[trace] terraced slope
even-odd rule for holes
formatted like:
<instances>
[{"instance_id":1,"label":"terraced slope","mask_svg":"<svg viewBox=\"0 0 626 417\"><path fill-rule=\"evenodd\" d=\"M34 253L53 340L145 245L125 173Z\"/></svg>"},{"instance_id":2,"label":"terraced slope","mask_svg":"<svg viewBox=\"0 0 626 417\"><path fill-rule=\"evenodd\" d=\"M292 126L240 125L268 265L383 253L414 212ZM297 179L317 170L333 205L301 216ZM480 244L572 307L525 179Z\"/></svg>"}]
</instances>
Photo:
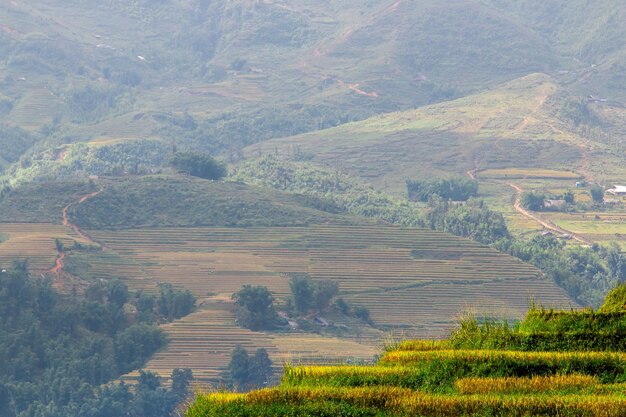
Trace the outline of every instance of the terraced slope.
<instances>
[{"instance_id":1,"label":"terraced slope","mask_svg":"<svg viewBox=\"0 0 626 417\"><path fill-rule=\"evenodd\" d=\"M127 269L129 284L145 290L155 290L157 282L170 282L191 290L200 297L210 294L230 295L244 284L266 285L280 297L289 292L286 275L293 272L308 273L314 279L331 279L339 282L343 293L354 302L372 308L375 322L383 325L428 328L433 331L433 323L450 324L456 314L466 306L479 306L487 313L501 312L507 307L516 316L523 314L530 298L551 305L567 305L570 300L552 283L542 280L536 269L515 259L470 241L423 229L409 229L387 226L314 226L307 228L249 228L243 229L187 228L135 229L119 231L88 230L89 235L110 250L138 266L135 273ZM96 257L92 262L92 275L97 276L99 268L103 276L115 268L115 257ZM387 306L390 299L398 303L404 311L400 316L395 308ZM502 290L510 284L514 290L503 295ZM437 313L424 315L429 308ZM449 291L453 291L457 297L449 297Z\"/></svg>"},{"instance_id":2,"label":"terraced slope","mask_svg":"<svg viewBox=\"0 0 626 417\"><path fill-rule=\"evenodd\" d=\"M213 381L229 360L228 354L236 344L267 347L276 363L324 360L334 362L351 356L364 358L379 347L384 335L367 327L350 330L349 336L336 338L254 333L237 328L228 298L244 284L265 285L282 301L288 296L288 273L307 273L314 279L329 279L339 282L342 297L355 305L367 307L375 324L390 334L440 337L447 333L460 313L469 309L486 316L522 317L532 300L545 305L568 307L572 304L568 297L551 282L542 279L537 270L515 259L470 241L423 229L410 229L388 226L359 226L320 225L307 227L253 228L177 228L131 229L115 231L87 230L88 234L107 249L101 253L75 253L69 256L68 267L86 265L79 273L96 278L104 278L116 272L132 288L152 292L157 290L157 282L167 282L191 290L202 302L199 311L176 323L166 326L171 342L169 348L150 362L147 367L167 375L173 367L198 367L201 377Z\"/></svg>"},{"instance_id":3,"label":"terraced slope","mask_svg":"<svg viewBox=\"0 0 626 417\"><path fill-rule=\"evenodd\" d=\"M43 224L27 223L0 223L0 266L7 267L14 261L27 261L31 271L36 274L41 274L53 268L57 254L55 243L57 239L69 246L75 242L88 243L71 229L60 225L41 223Z\"/></svg>"},{"instance_id":4,"label":"terraced slope","mask_svg":"<svg viewBox=\"0 0 626 417\"><path fill-rule=\"evenodd\" d=\"M304 366L287 368L281 384L275 388L253 391L247 394L221 393L199 396L186 412L187 417L256 415L264 417L286 415L311 416L328 415L485 417L490 416L579 416L620 417L626 413L626 358L624 340L624 287L611 293L610 311L563 311L533 309L523 321L512 326L505 323L488 322L481 324L475 320L466 320L446 341L411 340L389 347L375 366Z\"/></svg>"},{"instance_id":5,"label":"terraced slope","mask_svg":"<svg viewBox=\"0 0 626 417\"><path fill-rule=\"evenodd\" d=\"M382 332L374 333L369 341L361 341L302 333L266 333L254 332L237 326L231 304L228 299L209 298L192 314L171 324L163 326L170 340L166 350L157 354L143 367L167 379L173 369L183 367L193 369L194 378L205 383L219 384L234 347L238 344L251 351L261 347L268 350L277 370L282 371L282 367L288 363L344 363L348 360L366 361L379 352L380 347L370 341L376 336L381 337ZM127 375L122 379L133 382L139 373L134 372Z\"/></svg>"}]
</instances>

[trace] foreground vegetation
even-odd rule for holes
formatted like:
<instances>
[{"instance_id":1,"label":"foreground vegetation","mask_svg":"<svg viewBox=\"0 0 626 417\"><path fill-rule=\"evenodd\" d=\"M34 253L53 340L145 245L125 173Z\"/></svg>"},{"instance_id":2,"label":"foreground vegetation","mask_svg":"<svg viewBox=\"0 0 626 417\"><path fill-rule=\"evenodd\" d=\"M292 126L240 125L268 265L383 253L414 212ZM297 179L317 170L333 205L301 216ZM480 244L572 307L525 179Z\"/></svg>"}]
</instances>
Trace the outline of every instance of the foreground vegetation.
<instances>
[{"instance_id":1,"label":"foreground vegetation","mask_svg":"<svg viewBox=\"0 0 626 417\"><path fill-rule=\"evenodd\" d=\"M256 415L261 416L491 416L623 416L626 412L626 338L625 287L617 287L600 310L557 311L533 307L523 321L512 325L507 322L479 321L473 318L463 320L447 341L407 341L388 347L375 366L309 366L288 368L280 386L244 394L220 393L199 396L187 411L187 417ZM562 343L561 338L580 342L569 345Z\"/></svg>"}]
</instances>

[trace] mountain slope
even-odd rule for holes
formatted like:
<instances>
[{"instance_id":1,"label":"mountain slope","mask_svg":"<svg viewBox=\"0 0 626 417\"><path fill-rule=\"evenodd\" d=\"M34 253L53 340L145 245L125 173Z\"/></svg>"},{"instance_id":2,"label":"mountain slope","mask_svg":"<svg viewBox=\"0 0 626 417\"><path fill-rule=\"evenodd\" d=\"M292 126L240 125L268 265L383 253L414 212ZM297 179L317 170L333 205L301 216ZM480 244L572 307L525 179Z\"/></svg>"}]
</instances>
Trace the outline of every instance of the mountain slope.
<instances>
[{"instance_id":1,"label":"mountain slope","mask_svg":"<svg viewBox=\"0 0 626 417\"><path fill-rule=\"evenodd\" d=\"M388 114L326 130L293 137L273 140L255 145L247 149L247 155L254 156L277 151L285 157L292 157L294 149L314 162L336 168L398 192L404 189L404 180L410 177L458 174L463 176L467 171L504 168L547 168L578 171L591 160L591 165L588 169L607 179L616 179L624 172L623 149L615 149L600 139L583 136L583 130L576 123L573 119L584 118L579 111L584 108L594 114L593 108L583 103L582 107L570 106L572 98L548 76L535 74L505 84L487 92L413 110ZM589 156L589 147L593 139L593 157ZM605 163L611 171L606 171Z\"/></svg>"},{"instance_id":2,"label":"mountain slope","mask_svg":"<svg viewBox=\"0 0 626 417\"><path fill-rule=\"evenodd\" d=\"M27 0L0 4L0 38L0 122L42 134L39 146L24 150L22 166L48 161L51 150L78 142L96 142L104 147L140 140L177 145L236 157L241 147L260 141L329 128L382 113L413 108L466 95L537 71L552 74L554 84L569 85L576 94L623 100L624 59L623 30L618 23L625 9L614 1L604 0L596 7L580 1L551 6L532 0L521 2L457 0L451 2L390 0L322 2L187 0L121 2ZM60 174L53 164L45 163L20 180ZM163 165L161 158L149 157L148 170ZM129 146L128 154L141 154L140 148ZM21 175L16 169L7 174L15 179ZM82 155L80 163L88 166L88 155Z\"/></svg>"}]
</instances>

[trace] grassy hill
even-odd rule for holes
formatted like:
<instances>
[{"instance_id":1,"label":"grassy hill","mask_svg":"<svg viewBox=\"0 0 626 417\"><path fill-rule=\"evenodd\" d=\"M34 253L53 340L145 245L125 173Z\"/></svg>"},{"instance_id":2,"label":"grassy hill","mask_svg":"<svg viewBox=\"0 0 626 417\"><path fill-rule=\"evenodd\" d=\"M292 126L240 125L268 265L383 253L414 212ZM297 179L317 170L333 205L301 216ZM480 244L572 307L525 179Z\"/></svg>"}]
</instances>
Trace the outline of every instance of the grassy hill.
<instances>
[{"instance_id":1,"label":"grassy hill","mask_svg":"<svg viewBox=\"0 0 626 417\"><path fill-rule=\"evenodd\" d=\"M202 417L211 415L238 416L248 415L273 416L289 414L301 416L340 415L383 416L535 416L622 416L626 410L626 399L623 392L626 369L623 338L625 319L620 296L620 311L560 311L540 309L532 309L524 320L512 326L504 322L480 323L474 319L465 320L447 341L414 340L388 346L375 366L297 366L288 368L279 386L246 394L218 393L199 396L186 412L187 417Z\"/></svg>"},{"instance_id":2,"label":"grassy hill","mask_svg":"<svg viewBox=\"0 0 626 417\"><path fill-rule=\"evenodd\" d=\"M577 127L574 118L582 116L568 104L572 99L549 76L534 74L504 84L486 92L413 110L388 114L334 128L292 137L272 140L248 147L246 154L250 156L277 153L289 159L303 154L312 162L334 168L396 192L403 192L405 179L413 177L457 174L462 175L471 170L476 171L495 169L523 169L536 168L578 172L582 175L592 175L609 181L621 178L625 171L623 160L624 151L611 145L607 135L591 136L580 126L587 126L583 120Z\"/></svg>"},{"instance_id":3,"label":"grassy hill","mask_svg":"<svg viewBox=\"0 0 626 417\"><path fill-rule=\"evenodd\" d=\"M101 178L95 181L76 181L32 183L7 190L0 199L0 222L53 223L60 224L63 220L62 210L67 207L68 217L80 227L95 229L115 229L137 227L176 226L203 226L234 227L263 226L305 226L311 224L338 224L373 223L364 218L350 217L340 214L342 210L331 202L313 196L289 195L268 189L248 186L241 183L213 181L179 175L164 175L118 178ZM82 197L99 190L98 194L80 202Z\"/></svg>"},{"instance_id":4,"label":"grassy hill","mask_svg":"<svg viewBox=\"0 0 626 417\"><path fill-rule=\"evenodd\" d=\"M69 213L80 227L91 229L113 229L137 227L198 226L237 227L290 226L302 226L325 223L340 224L351 224L355 222L367 222L367 220L351 218L323 210L337 211L336 207L324 200L303 196L292 196L270 190L247 186L243 184L230 182L211 181L188 177L160 175L99 182L103 192L72 208Z\"/></svg>"}]
</instances>

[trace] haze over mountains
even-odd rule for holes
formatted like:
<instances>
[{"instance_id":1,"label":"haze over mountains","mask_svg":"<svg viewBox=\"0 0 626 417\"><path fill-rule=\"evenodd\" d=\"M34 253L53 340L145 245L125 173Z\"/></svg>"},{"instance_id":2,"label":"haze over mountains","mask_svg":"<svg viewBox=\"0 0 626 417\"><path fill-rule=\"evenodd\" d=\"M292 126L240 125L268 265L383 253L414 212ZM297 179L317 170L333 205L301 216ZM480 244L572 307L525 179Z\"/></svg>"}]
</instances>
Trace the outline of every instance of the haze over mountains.
<instances>
[{"instance_id":1,"label":"haze over mountains","mask_svg":"<svg viewBox=\"0 0 626 417\"><path fill-rule=\"evenodd\" d=\"M163 153L173 145L237 156L242 146L267 139L322 129L385 112L408 109L474 94L532 73L544 73L569 93L585 99L591 96L616 104L626 101L626 57L623 22L626 6L609 1L501 2L459 0L445 3L430 1L307 2L251 1L80 1L8 1L0 6L1 19L0 121L26 131L3 128L3 147L0 151L8 182L51 175L72 175L77 171L101 174L134 166L148 170L164 166Z\"/></svg>"},{"instance_id":2,"label":"haze over mountains","mask_svg":"<svg viewBox=\"0 0 626 417\"><path fill-rule=\"evenodd\" d=\"M598 306L610 288L626 280L626 199L604 191L626 181L626 5L622 0L24 0L0 2L0 293L0 308L0 365L0 403L0 416L167 417L188 391L172 392L188 367L202 384L234 383L231 356L240 345L273 361L276 372L287 362L368 361L390 337L445 337L461 313L471 310L479 317L523 318L531 302L552 307ZM241 290L264 296L265 326L253 326ZM102 385L112 381L139 383L137 390ZM168 389L141 368L158 374ZM298 306L298 299L315 299L315 303ZM1 400L11 397L11 411Z\"/></svg>"}]
</instances>

